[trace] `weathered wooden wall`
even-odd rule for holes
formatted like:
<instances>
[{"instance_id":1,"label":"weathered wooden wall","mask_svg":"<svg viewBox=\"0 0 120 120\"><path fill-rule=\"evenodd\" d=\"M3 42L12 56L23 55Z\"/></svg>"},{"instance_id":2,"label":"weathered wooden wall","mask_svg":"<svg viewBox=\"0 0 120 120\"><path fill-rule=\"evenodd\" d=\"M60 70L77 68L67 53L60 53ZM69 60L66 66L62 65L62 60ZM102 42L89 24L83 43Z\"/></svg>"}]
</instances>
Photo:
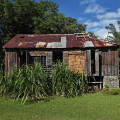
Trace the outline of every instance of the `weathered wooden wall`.
<instances>
[{"instance_id":1,"label":"weathered wooden wall","mask_svg":"<svg viewBox=\"0 0 120 120\"><path fill-rule=\"evenodd\" d=\"M118 59L119 55L118 54L118 50L109 50L111 49L102 51L102 55L101 53L102 57L102 76L117 76L119 73L119 64Z\"/></svg>"},{"instance_id":2,"label":"weathered wooden wall","mask_svg":"<svg viewBox=\"0 0 120 120\"><path fill-rule=\"evenodd\" d=\"M116 49L101 49L103 50L96 49L95 52L95 74L94 72L93 76L117 76L119 73L119 66L118 57L119 59L118 50ZM85 66L87 75L91 76L92 75L91 68L91 50L86 50L86 59L85 63L86 62Z\"/></svg>"},{"instance_id":3,"label":"weathered wooden wall","mask_svg":"<svg viewBox=\"0 0 120 120\"><path fill-rule=\"evenodd\" d=\"M95 50L95 74L94 72L93 76L114 76L118 75L119 71L118 54L118 50L116 49L117 50L111 49L105 49L101 50L97 49L93 49ZM91 68L91 51L90 49L88 50L79 50L67 51L63 51L63 62L67 63L69 67L69 69L71 69L73 71L80 73L82 73L82 70L84 70L86 74L87 75L91 76L92 75ZM33 51L29 53L33 56L46 56L47 58L47 63L45 64L50 65L52 65L53 59L53 51Z\"/></svg>"},{"instance_id":4,"label":"weathered wooden wall","mask_svg":"<svg viewBox=\"0 0 120 120\"><path fill-rule=\"evenodd\" d=\"M47 56L48 51L29 51L30 55L33 56Z\"/></svg>"},{"instance_id":5,"label":"weathered wooden wall","mask_svg":"<svg viewBox=\"0 0 120 120\"><path fill-rule=\"evenodd\" d=\"M19 58L20 60L19 55L20 52L18 52L10 51L12 52L8 51L10 52L5 52L5 70L8 75L13 71L15 67L20 67L20 63L19 60L20 62ZM46 56L46 64L49 68L50 65L51 67L53 62L52 57L52 53L53 55L52 51L29 51L26 53L28 53L32 56ZM26 58L28 59L24 58L29 61L29 56L27 55L28 58ZM26 62L25 63L26 65Z\"/></svg>"},{"instance_id":6,"label":"weathered wooden wall","mask_svg":"<svg viewBox=\"0 0 120 120\"><path fill-rule=\"evenodd\" d=\"M94 49L95 51L95 73L92 75L96 76L117 76L119 72L119 64L118 59L119 55L118 54L118 50L116 49L109 49L105 48L107 49ZM91 76L92 74L91 69L91 51L90 49L88 50L77 50L67 51L63 51L63 62L67 63L69 68L70 69L78 73L82 73L82 70L84 70L86 74L87 75ZM18 58L19 56L17 52L13 52L7 51L9 52L5 52L5 70L8 74L9 75L14 68L18 66L19 66ZM31 56L46 56L46 65L48 66L52 66L53 60L53 51L28 51Z\"/></svg>"},{"instance_id":7,"label":"weathered wooden wall","mask_svg":"<svg viewBox=\"0 0 120 120\"><path fill-rule=\"evenodd\" d=\"M92 70L91 66L92 68L91 63L91 54L92 54L91 50L86 50L86 54L85 65L85 71L88 76L92 76L91 75L94 76L99 76L100 74L100 53L99 49L94 49L95 53L94 55L95 57L95 62L94 60L95 64L95 73L92 75Z\"/></svg>"},{"instance_id":8,"label":"weathered wooden wall","mask_svg":"<svg viewBox=\"0 0 120 120\"><path fill-rule=\"evenodd\" d=\"M91 50L86 50L86 54L84 55L86 55L85 64L85 69L86 75L91 76Z\"/></svg>"},{"instance_id":9,"label":"weathered wooden wall","mask_svg":"<svg viewBox=\"0 0 120 120\"><path fill-rule=\"evenodd\" d=\"M67 64L67 66L69 62L68 61L68 55L69 57L68 53L70 52L66 51L63 51L63 62Z\"/></svg>"},{"instance_id":10,"label":"weathered wooden wall","mask_svg":"<svg viewBox=\"0 0 120 120\"><path fill-rule=\"evenodd\" d=\"M9 75L13 70L13 68L14 70L16 66L17 68L17 60L18 62L17 52L5 52L5 72Z\"/></svg>"}]
</instances>

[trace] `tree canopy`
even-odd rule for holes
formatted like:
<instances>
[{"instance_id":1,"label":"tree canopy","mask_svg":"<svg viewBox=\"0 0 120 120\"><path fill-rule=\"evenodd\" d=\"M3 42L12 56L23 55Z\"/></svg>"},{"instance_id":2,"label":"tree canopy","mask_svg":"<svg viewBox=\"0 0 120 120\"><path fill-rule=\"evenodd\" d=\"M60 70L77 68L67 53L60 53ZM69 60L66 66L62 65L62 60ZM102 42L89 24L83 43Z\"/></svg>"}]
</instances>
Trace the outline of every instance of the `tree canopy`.
<instances>
[{"instance_id":1,"label":"tree canopy","mask_svg":"<svg viewBox=\"0 0 120 120\"><path fill-rule=\"evenodd\" d=\"M36 2L33 0L1 0L0 3L0 26L0 34L1 38L3 38L5 43L12 37L16 35L17 34L53 34L70 33L81 32L85 31L86 27L86 25L79 24L75 18L67 17L65 17L63 13L59 13L58 6L56 3L49 1L44 1Z\"/></svg>"},{"instance_id":2,"label":"tree canopy","mask_svg":"<svg viewBox=\"0 0 120 120\"><path fill-rule=\"evenodd\" d=\"M96 36L93 32L89 31L87 34L92 37L97 38L100 36Z\"/></svg>"},{"instance_id":3,"label":"tree canopy","mask_svg":"<svg viewBox=\"0 0 120 120\"><path fill-rule=\"evenodd\" d=\"M105 28L110 31L108 32L112 34L113 35L109 35L107 39L108 39L108 41L115 43L120 43L120 21L117 21L118 26L119 30L118 32L117 30L115 26L116 25L111 24L113 23L109 24L110 25L105 27Z\"/></svg>"},{"instance_id":4,"label":"tree canopy","mask_svg":"<svg viewBox=\"0 0 120 120\"><path fill-rule=\"evenodd\" d=\"M86 28L86 25L79 24L75 18L67 17L65 17L63 13L59 13L58 5L55 3L51 1L44 1L40 0L39 2L35 2L34 0L0 0L0 53L2 50L2 46L7 42L14 36L17 34L65 34L69 33L69 34L81 32L85 32Z\"/></svg>"}]
</instances>

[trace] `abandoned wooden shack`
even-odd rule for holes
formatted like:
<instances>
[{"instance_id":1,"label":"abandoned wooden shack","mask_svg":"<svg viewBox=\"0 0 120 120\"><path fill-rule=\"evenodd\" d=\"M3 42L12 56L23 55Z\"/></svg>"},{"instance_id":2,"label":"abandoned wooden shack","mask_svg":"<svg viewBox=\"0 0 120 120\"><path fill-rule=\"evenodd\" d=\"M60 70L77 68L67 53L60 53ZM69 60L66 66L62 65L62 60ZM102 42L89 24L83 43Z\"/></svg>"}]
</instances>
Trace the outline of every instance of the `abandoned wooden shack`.
<instances>
[{"instance_id":1,"label":"abandoned wooden shack","mask_svg":"<svg viewBox=\"0 0 120 120\"><path fill-rule=\"evenodd\" d=\"M100 89L105 87L106 83L110 88L118 88L119 86L118 73L119 73L118 52L118 45L99 40L95 38L82 34L77 33L75 34L51 34L31 35L21 34L17 35L14 37L6 44L3 47L5 51L5 71L7 72L8 76L14 68L22 66L24 64L33 65L37 62L41 63L42 66L48 68L52 67L53 62L55 62L58 60L62 61L68 64L68 68L78 73L82 73L82 70L84 70L86 76L95 77L96 79L94 80L90 79L89 83L92 84L98 85Z\"/></svg>"}]
</instances>

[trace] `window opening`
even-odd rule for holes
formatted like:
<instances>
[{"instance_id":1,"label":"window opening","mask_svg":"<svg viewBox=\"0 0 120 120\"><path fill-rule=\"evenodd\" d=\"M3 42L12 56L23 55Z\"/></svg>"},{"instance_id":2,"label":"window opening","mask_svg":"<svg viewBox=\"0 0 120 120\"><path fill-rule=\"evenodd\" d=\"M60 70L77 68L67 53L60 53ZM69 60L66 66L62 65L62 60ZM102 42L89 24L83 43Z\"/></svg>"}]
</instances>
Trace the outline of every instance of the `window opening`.
<instances>
[{"instance_id":1,"label":"window opening","mask_svg":"<svg viewBox=\"0 0 120 120\"><path fill-rule=\"evenodd\" d=\"M31 56L28 52L28 64L31 66L35 65L34 64L34 60L33 56Z\"/></svg>"},{"instance_id":2,"label":"window opening","mask_svg":"<svg viewBox=\"0 0 120 120\"><path fill-rule=\"evenodd\" d=\"M19 64L20 68L23 64L26 64L26 59L27 61L27 63L28 65L33 66L35 63L36 65L36 62L40 63L43 67L46 67L46 56L31 56L27 51L27 60L26 58L26 51L22 51L18 53L19 57Z\"/></svg>"},{"instance_id":3,"label":"window opening","mask_svg":"<svg viewBox=\"0 0 120 120\"><path fill-rule=\"evenodd\" d=\"M63 62L63 52L61 51L54 51L53 54L53 62L55 63L59 62L57 61Z\"/></svg>"},{"instance_id":4,"label":"window opening","mask_svg":"<svg viewBox=\"0 0 120 120\"><path fill-rule=\"evenodd\" d=\"M41 67L46 67L46 56L35 56L34 58L33 56L34 62L34 64L39 63L43 66Z\"/></svg>"}]
</instances>

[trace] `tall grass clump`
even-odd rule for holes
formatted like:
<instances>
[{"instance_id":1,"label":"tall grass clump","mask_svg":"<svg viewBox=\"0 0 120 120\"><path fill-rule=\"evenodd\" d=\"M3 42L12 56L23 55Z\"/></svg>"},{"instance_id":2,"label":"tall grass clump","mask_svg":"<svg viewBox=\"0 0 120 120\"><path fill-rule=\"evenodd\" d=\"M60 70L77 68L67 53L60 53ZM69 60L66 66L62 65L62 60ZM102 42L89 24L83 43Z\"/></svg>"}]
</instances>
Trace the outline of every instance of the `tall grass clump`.
<instances>
[{"instance_id":1,"label":"tall grass clump","mask_svg":"<svg viewBox=\"0 0 120 120\"><path fill-rule=\"evenodd\" d=\"M4 74L2 67L2 65L0 65L0 86L3 84Z\"/></svg>"},{"instance_id":2,"label":"tall grass clump","mask_svg":"<svg viewBox=\"0 0 120 120\"><path fill-rule=\"evenodd\" d=\"M58 62L58 63L54 69L53 72L51 81L52 87L52 94L57 95L72 96L80 95L84 92L86 92L88 86L87 85L87 80L85 76L84 77L84 73L83 71L82 75L76 74L72 71L70 71L66 65L62 63Z\"/></svg>"},{"instance_id":3,"label":"tall grass clump","mask_svg":"<svg viewBox=\"0 0 120 120\"><path fill-rule=\"evenodd\" d=\"M6 74L5 74L3 69L3 65L1 63L0 68L0 96L3 96L5 94L7 86L7 78Z\"/></svg>"},{"instance_id":4,"label":"tall grass clump","mask_svg":"<svg viewBox=\"0 0 120 120\"><path fill-rule=\"evenodd\" d=\"M20 68L19 69L15 69L9 76L10 77L5 76L3 71L1 67L0 72L0 94L4 95L5 96L9 96L14 98L17 99L21 98L21 102L24 104L27 100L34 100L39 99L43 97L52 96L57 96L61 95L69 97L71 96L82 95L82 93L86 92L87 90L87 80L83 71L82 75L76 74L68 69L68 67L62 63L58 62L54 68L53 69L51 74L47 74L49 73L45 71L40 64L36 63L37 64L33 67L29 67L31 66L24 65Z\"/></svg>"},{"instance_id":5,"label":"tall grass clump","mask_svg":"<svg viewBox=\"0 0 120 120\"><path fill-rule=\"evenodd\" d=\"M16 69L11 73L9 77L7 77L7 79L4 84L2 83L0 87L1 89L5 84L5 89L2 89L1 93L4 93L4 95L10 96L15 98L16 99L22 98L22 101L20 102L24 103L27 101L25 100L32 99L38 99L42 97L42 96L46 96L46 92L44 91L46 88L46 83L45 81L47 80L47 76L45 72L40 64L36 64L35 67L30 67L26 65L25 67L25 65L18 69ZM3 81L4 81L6 77L5 76Z\"/></svg>"}]
</instances>

